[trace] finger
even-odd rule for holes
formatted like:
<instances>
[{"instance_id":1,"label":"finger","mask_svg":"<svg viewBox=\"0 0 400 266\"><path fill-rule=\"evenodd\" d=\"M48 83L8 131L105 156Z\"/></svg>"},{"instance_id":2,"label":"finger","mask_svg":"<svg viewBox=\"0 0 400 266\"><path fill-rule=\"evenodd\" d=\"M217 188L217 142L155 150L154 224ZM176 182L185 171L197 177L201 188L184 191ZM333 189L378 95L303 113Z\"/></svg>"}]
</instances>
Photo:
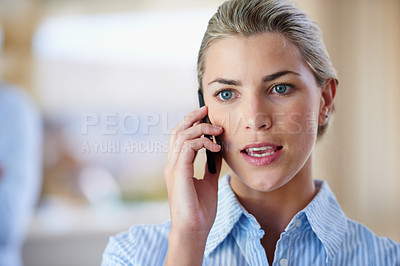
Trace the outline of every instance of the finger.
<instances>
[{"instance_id":1,"label":"finger","mask_svg":"<svg viewBox=\"0 0 400 266\"><path fill-rule=\"evenodd\" d=\"M175 146L178 147L178 152L185 141L198 138L202 136L203 135L210 135L217 136L222 134L223 133L223 129L221 126L208 124L206 123L201 123L187 129L178 133L177 138L176 136Z\"/></svg>"},{"instance_id":2,"label":"finger","mask_svg":"<svg viewBox=\"0 0 400 266\"><path fill-rule=\"evenodd\" d=\"M221 146L204 137L203 137L191 140L186 140L182 146L180 154L177 163L176 167L179 169L186 170L190 168L191 169L193 168L193 164L196 152L201 149L205 148L213 152L218 152L221 150Z\"/></svg>"},{"instance_id":3,"label":"finger","mask_svg":"<svg viewBox=\"0 0 400 266\"><path fill-rule=\"evenodd\" d=\"M222 163L222 156L220 152L216 153L215 152L216 168L217 170L215 174L213 174L208 171L208 167L207 162L205 165L205 170L203 179L195 180L195 184L199 192L203 191L203 196L199 196L205 201L208 202L208 206L211 206L212 202L217 200L213 197L213 192L215 196L216 196L218 192L218 183L219 179L218 178L220 174ZM203 188L201 187L206 188L206 192L204 192L204 189L200 189Z\"/></svg>"},{"instance_id":4,"label":"finger","mask_svg":"<svg viewBox=\"0 0 400 266\"><path fill-rule=\"evenodd\" d=\"M178 147L175 144L177 138L180 132L176 133L173 129L170 134L168 148L168 153L167 160L170 160L172 153L177 151L176 148ZM198 121L194 122L193 126L199 125L201 122L202 121ZM175 159L174 161L176 161Z\"/></svg>"},{"instance_id":5,"label":"finger","mask_svg":"<svg viewBox=\"0 0 400 266\"><path fill-rule=\"evenodd\" d=\"M204 106L201 108L193 111L184 117L184 119L182 120L171 130L169 140L169 147L173 147L174 144L178 133L192 126L196 123L200 123L200 120L204 118L207 114L208 110L206 106Z\"/></svg>"},{"instance_id":6,"label":"finger","mask_svg":"<svg viewBox=\"0 0 400 266\"><path fill-rule=\"evenodd\" d=\"M199 123L183 131L182 131L178 134L176 142L182 142L186 140L191 139L197 138L205 134L208 135L218 136L218 135L222 134L223 130L221 126L209 124L207 123Z\"/></svg>"},{"instance_id":7,"label":"finger","mask_svg":"<svg viewBox=\"0 0 400 266\"><path fill-rule=\"evenodd\" d=\"M222 134L223 130L222 127L204 123L199 124L195 125L194 126L185 130L186 131L179 132L175 143L173 147L174 151L171 151L169 160L169 164L171 165L175 165L178 159L183 145L186 141L199 138L200 137L205 134L210 135L218 136L218 135Z\"/></svg>"},{"instance_id":8,"label":"finger","mask_svg":"<svg viewBox=\"0 0 400 266\"><path fill-rule=\"evenodd\" d=\"M179 173L178 177L179 176L184 177L191 180L193 177L194 168L193 163L197 153L201 148L206 148L214 152L218 152L221 150L221 146L204 137L186 141L185 142L180 152L178 161L180 160L175 167L166 167L164 170L164 177L166 181L167 185L168 195L173 194L173 187L171 187L171 184L174 184L174 180L177 176L171 173Z\"/></svg>"},{"instance_id":9,"label":"finger","mask_svg":"<svg viewBox=\"0 0 400 266\"><path fill-rule=\"evenodd\" d=\"M208 110L207 106L204 106L200 108L191 112L187 115L184 118L176 127L176 131L178 132L186 129L192 126L193 126L194 123L201 120L202 119L207 115L208 111Z\"/></svg>"},{"instance_id":10,"label":"finger","mask_svg":"<svg viewBox=\"0 0 400 266\"><path fill-rule=\"evenodd\" d=\"M218 192L218 178L221 170L222 162L222 156L220 152L216 153L215 152L216 168L217 170L215 174L213 174L208 171L208 166L206 161L205 168L205 170L203 179L199 179L194 181L196 188L197 192L203 194L198 196L204 200L202 201L208 202L208 206L211 206L212 202L216 201L213 195L213 193L215 197Z\"/></svg>"}]
</instances>

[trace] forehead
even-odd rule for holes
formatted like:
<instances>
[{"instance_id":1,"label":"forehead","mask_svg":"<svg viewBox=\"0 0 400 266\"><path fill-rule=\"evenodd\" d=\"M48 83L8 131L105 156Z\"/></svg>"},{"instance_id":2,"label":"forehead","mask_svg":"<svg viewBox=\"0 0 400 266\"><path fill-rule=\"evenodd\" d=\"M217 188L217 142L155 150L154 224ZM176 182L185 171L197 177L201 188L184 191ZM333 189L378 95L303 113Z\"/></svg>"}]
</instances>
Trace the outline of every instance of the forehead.
<instances>
[{"instance_id":1,"label":"forehead","mask_svg":"<svg viewBox=\"0 0 400 266\"><path fill-rule=\"evenodd\" d=\"M248 37L238 36L231 36L216 41L210 45L205 57L205 67L204 78L216 75L235 78L241 78L241 76L250 73L256 75L265 75L266 73L275 73L276 71L289 70L298 71L307 66L300 54L299 48L282 35L275 33L263 33Z\"/></svg>"}]
</instances>

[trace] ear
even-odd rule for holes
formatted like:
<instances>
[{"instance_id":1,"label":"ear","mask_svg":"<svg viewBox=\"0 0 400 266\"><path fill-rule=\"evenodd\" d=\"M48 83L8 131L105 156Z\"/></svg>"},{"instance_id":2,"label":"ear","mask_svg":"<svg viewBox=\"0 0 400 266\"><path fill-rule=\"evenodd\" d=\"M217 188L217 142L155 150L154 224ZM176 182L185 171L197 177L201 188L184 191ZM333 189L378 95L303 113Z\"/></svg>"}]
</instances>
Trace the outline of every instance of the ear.
<instances>
[{"instance_id":1,"label":"ear","mask_svg":"<svg viewBox=\"0 0 400 266\"><path fill-rule=\"evenodd\" d=\"M327 123L329 119L329 115L330 115L332 111L334 106L333 102L336 94L337 81L335 79L331 78L326 81L324 85L321 89L320 101L319 118L318 124L323 125Z\"/></svg>"}]
</instances>

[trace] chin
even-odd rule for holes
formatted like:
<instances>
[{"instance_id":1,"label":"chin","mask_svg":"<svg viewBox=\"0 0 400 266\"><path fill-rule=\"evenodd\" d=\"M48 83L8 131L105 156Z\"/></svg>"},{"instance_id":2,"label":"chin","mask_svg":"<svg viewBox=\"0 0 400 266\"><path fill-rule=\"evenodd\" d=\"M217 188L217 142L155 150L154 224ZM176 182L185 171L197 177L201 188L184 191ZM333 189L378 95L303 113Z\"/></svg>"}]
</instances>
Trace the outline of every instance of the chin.
<instances>
[{"instance_id":1,"label":"chin","mask_svg":"<svg viewBox=\"0 0 400 266\"><path fill-rule=\"evenodd\" d=\"M282 173L279 174L272 171L260 171L254 172L254 170L246 170L247 174L245 173L239 173L235 175L247 186L252 189L256 191L263 192L272 192L286 184L289 181L284 178Z\"/></svg>"}]
</instances>

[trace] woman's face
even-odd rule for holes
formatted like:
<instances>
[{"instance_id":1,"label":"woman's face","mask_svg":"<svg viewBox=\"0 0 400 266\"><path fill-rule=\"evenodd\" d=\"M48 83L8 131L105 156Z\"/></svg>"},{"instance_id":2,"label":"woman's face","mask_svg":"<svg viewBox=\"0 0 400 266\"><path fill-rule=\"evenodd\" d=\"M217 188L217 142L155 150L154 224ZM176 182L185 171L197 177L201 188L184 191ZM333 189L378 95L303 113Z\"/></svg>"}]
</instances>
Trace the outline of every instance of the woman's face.
<instances>
[{"instance_id":1,"label":"woman's face","mask_svg":"<svg viewBox=\"0 0 400 266\"><path fill-rule=\"evenodd\" d=\"M222 156L233 171L233 178L240 180L242 184L254 190L267 192L272 191L284 185L294 178L312 178L311 167L311 155L316 139L319 115L322 111L323 99L321 95L321 91L311 70L301 57L297 47L279 34L265 33L249 37L228 37L214 42L209 48L206 54L204 75L202 80L204 98L209 110L209 117L212 124L219 125L225 129L219 140L223 146Z\"/></svg>"}]
</instances>

